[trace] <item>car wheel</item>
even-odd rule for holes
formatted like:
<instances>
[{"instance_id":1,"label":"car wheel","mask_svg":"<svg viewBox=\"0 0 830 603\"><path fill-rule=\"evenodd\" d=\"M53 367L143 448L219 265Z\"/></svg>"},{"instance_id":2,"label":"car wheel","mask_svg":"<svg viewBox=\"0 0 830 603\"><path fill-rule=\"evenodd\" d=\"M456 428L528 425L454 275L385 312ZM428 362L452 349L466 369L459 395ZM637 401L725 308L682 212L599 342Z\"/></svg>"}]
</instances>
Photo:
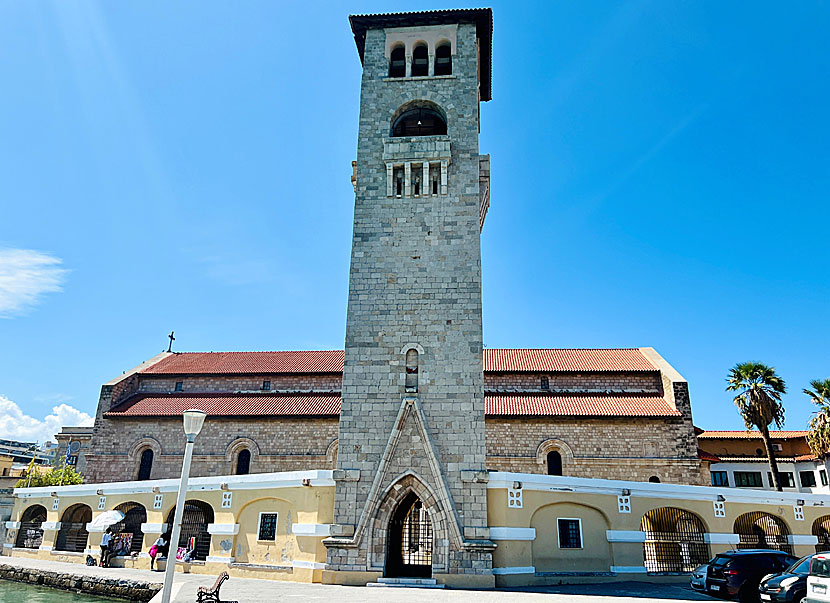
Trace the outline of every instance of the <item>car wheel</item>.
<instances>
[{"instance_id":1,"label":"car wheel","mask_svg":"<svg viewBox=\"0 0 830 603\"><path fill-rule=\"evenodd\" d=\"M759 598L756 585L744 585L740 590L738 594L738 600L742 603L757 603L759 600Z\"/></svg>"},{"instance_id":2,"label":"car wheel","mask_svg":"<svg viewBox=\"0 0 830 603\"><path fill-rule=\"evenodd\" d=\"M794 596L794 603L806 603L806 592L802 593L800 593Z\"/></svg>"}]
</instances>

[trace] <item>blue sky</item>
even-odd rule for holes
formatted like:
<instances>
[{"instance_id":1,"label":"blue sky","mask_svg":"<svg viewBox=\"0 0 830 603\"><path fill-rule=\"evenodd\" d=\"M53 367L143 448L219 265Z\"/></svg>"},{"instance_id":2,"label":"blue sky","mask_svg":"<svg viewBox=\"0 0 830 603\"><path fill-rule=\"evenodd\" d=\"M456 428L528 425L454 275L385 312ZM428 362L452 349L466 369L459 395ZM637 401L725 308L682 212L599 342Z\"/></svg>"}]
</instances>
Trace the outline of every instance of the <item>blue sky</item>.
<instances>
[{"instance_id":1,"label":"blue sky","mask_svg":"<svg viewBox=\"0 0 830 603\"><path fill-rule=\"evenodd\" d=\"M175 329L177 350L323 349L343 346L353 196L349 163L355 157L360 66L346 16L351 13L447 8L439 3L159 2L6 2L0 5L0 406L2 435L31 436L94 413L101 384L167 347L166 334ZM810 379L830 377L830 287L827 237L829 184L830 4L818 2L781 3L655 2L494 2L493 99L482 107L481 151L492 156L492 206L483 234L484 330L487 347L654 347L690 381L695 422L706 429L743 427L723 383L730 366L750 358L774 365L788 383L787 428L802 429L812 409L801 391Z\"/></svg>"}]
</instances>

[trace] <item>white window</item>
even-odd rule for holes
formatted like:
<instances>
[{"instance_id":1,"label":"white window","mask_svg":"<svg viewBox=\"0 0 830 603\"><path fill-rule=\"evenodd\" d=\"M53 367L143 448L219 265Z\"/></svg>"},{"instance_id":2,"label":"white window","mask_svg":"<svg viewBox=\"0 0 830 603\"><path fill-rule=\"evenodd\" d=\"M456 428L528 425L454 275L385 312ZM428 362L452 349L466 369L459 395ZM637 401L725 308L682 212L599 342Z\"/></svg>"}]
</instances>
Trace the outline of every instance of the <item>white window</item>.
<instances>
[{"instance_id":1,"label":"white window","mask_svg":"<svg viewBox=\"0 0 830 603\"><path fill-rule=\"evenodd\" d=\"M98 506L98 510L104 510L106 507L106 496L101 496L99 497Z\"/></svg>"},{"instance_id":2,"label":"white window","mask_svg":"<svg viewBox=\"0 0 830 603\"><path fill-rule=\"evenodd\" d=\"M163 500L163 495L161 494L156 494L154 498L153 509L160 509L162 508Z\"/></svg>"},{"instance_id":3,"label":"white window","mask_svg":"<svg viewBox=\"0 0 830 603\"><path fill-rule=\"evenodd\" d=\"M233 492L224 492L222 495L222 499L221 508L232 508L232 500Z\"/></svg>"},{"instance_id":4,"label":"white window","mask_svg":"<svg viewBox=\"0 0 830 603\"><path fill-rule=\"evenodd\" d=\"M270 541L272 542L276 540L277 523L278 519L278 513L262 512L259 515L258 530L258 540L263 541Z\"/></svg>"},{"instance_id":5,"label":"white window","mask_svg":"<svg viewBox=\"0 0 830 603\"><path fill-rule=\"evenodd\" d=\"M582 530L580 518L557 518L558 541L560 549L579 549L583 548L582 541Z\"/></svg>"}]
</instances>

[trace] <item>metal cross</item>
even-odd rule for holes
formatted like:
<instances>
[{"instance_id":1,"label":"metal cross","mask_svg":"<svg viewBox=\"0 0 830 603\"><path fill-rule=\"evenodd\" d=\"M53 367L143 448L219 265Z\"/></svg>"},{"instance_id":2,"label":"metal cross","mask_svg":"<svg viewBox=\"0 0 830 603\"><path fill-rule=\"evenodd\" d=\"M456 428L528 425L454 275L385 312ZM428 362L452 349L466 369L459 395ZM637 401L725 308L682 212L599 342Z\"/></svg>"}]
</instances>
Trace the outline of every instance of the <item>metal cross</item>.
<instances>
[{"instance_id":1,"label":"metal cross","mask_svg":"<svg viewBox=\"0 0 830 603\"><path fill-rule=\"evenodd\" d=\"M170 340L167 352L169 353L173 350L171 350L173 341L175 341L174 332L175 331L171 331L171 332L168 336L169 340Z\"/></svg>"}]
</instances>

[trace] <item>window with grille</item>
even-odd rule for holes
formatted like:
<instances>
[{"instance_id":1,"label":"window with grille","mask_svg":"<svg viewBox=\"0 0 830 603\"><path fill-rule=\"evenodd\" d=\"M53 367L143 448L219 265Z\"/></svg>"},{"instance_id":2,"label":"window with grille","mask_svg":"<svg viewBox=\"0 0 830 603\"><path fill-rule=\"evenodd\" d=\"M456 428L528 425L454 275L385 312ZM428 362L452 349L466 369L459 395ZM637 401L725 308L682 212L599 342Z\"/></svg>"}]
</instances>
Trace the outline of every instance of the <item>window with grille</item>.
<instances>
[{"instance_id":1,"label":"window with grille","mask_svg":"<svg viewBox=\"0 0 830 603\"><path fill-rule=\"evenodd\" d=\"M728 472L724 471L711 471L711 481L713 486L729 487Z\"/></svg>"},{"instance_id":2,"label":"window with grille","mask_svg":"<svg viewBox=\"0 0 830 603\"><path fill-rule=\"evenodd\" d=\"M549 379L547 376L542 376L540 386L542 390L550 390Z\"/></svg>"},{"instance_id":3,"label":"window with grille","mask_svg":"<svg viewBox=\"0 0 830 603\"><path fill-rule=\"evenodd\" d=\"M443 116L439 114L436 110L428 108L417 108L406 111L397 118L392 127L392 137L400 137L442 135L447 135L447 125Z\"/></svg>"},{"instance_id":4,"label":"window with grille","mask_svg":"<svg viewBox=\"0 0 830 603\"><path fill-rule=\"evenodd\" d=\"M736 487L763 487L762 477L760 472L751 472L735 471L734 476L736 484Z\"/></svg>"},{"instance_id":5,"label":"window with grille","mask_svg":"<svg viewBox=\"0 0 830 603\"><path fill-rule=\"evenodd\" d=\"M801 471L799 473L799 477L802 487L816 487L816 482L815 475L813 471Z\"/></svg>"},{"instance_id":6,"label":"window with grille","mask_svg":"<svg viewBox=\"0 0 830 603\"><path fill-rule=\"evenodd\" d=\"M559 542L559 548L564 549L582 549L581 519L557 518Z\"/></svg>"},{"instance_id":7,"label":"window with grille","mask_svg":"<svg viewBox=\"0 0 830 603\"><path fill-rule=\"evenodd\" d=\"M277 513L260 513L258 533L258 540L263 541L275 541L278 515Z\"/></svg>"}]
</instances>

